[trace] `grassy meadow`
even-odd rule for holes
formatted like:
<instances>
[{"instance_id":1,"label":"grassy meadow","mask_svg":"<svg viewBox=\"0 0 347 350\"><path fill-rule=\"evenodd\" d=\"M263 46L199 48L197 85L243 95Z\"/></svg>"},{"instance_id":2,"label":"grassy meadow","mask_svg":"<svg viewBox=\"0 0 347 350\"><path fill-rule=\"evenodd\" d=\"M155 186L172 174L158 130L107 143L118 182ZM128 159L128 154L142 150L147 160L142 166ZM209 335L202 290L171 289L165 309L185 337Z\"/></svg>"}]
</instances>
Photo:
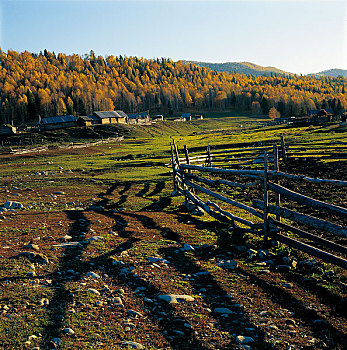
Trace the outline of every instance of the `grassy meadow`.
<instances>
[{"instance_id":1,"label":"grassy meadow","mask_svg":"<svg viewBox=\"0 0 347 350\"><path fill-rule=\"evenodd\" d=\"M185 122L164 121L148 126L125 126L116 132L126 135L122 142L107 142L86 148L58 149L56 140L51 139L51 149L23 154L0 154L0 206L7 201L17 201L24 205L22 209L0 213L0 349L191 349L238 349L241 345L239 336L251 337L249 344L253 349L318 348L343 349L346 343L346 318L339 308L346 295L346 274L342 269L320 262L312 263L312 257L288 249L281 245L273 247L271 253L304 262L305 268L288 271L273 270L248 255L248 249L262 250L262 238L235 230L205 215L192 215L185 210L182 197L172 197L172 176L167 165L170 161L170 143L173 137L181 151L186 144L188 149L237 144L249 145L278 143L282 133L287 143L326 143L337 145L347 142L347 128L336 124L300 127L280 126L264 126L266 120L245 115L221 115L197 121ZM195 301L173 304L157 301L162 294L190 295ZM318 166L327 170L334 160L321 159L307 170L313 172ZM220 267L218 262L231 259L237 260L237 269L229 270ZM324 199L341 201L342 194L325 191ZM346 163L340 160L336 175L342 174ZM70 136L61 133L59 137L70 143ZM229 195L248 197L240 190ZM75 143L91 141L81 136ZM193 250L183 250L185 244L192 246ZM310 261L316 269L306 269ZM242 215L237 209L231 209L235 215ZM21 252L32 252L20 257ZM321 149L316 156L324 155ZM222 313L220 307L229 310Z\"/></svg>"}]
</instances>

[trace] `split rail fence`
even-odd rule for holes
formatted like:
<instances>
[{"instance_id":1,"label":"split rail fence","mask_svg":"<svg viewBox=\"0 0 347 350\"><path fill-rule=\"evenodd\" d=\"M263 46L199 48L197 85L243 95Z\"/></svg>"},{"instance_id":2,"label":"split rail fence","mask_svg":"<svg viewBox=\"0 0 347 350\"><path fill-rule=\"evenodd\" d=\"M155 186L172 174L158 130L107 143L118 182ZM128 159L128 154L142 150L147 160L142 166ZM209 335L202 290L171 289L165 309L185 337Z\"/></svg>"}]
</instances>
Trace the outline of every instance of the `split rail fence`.
<instances>
[{"instance_id":1,"label":"split rail fence","mask_svg":"<svg viewBox=\"0 0 347 350\"><path fill-rule=\"evenodd\" d=\"M188 149L184 146L184 154L180 156L175 141L171 142L171 163L174 187L174 192L184 195L187 206L199 207L216 219L230 223L236 227L259 235L263 235L265 242L272 239L333 264L347 268L347 246L334 242L335 238L345 241L347 237L347 209L337 205L327 203L304 195L289 189L279 184L285 180L299 180L313 184L328 184L338 187L340 191L346 191L347 181L314 178L303 175L296 175L280 171L279 166L280 157L284 163L291 157L296 156L294 152L288 153L288 149L294 150L303 149L305 153L300 153L300 156L312 156L312 150L319 149L322 154L322 146L296 145L292 147L286 146L283 135L279 146L275 145L262 147L237 148L233 149L212 151L208 145L205 154L190 155ZM223 193L228 188L238 188L244 190L248 188L258 188L257 194L261 193L261 198L254 199L251 204L242 202L231 198ZM312 208L314 212L327 213L333 218L335 222L328 221L287 208L280 204L283 199L293 202L300 207ZM333 155L326 156L343 160L346 156L346 145L332 145ZM236 215L227 210L220 207L221 203L245 213L243 218L241 214ZM240 169L240 165L258 164L256 169ZM268 165L272 163L273 171ZM270 204L269 197L274 203ZM212 197L214 201L207 199Z\"/></svg>"}]
</instances>

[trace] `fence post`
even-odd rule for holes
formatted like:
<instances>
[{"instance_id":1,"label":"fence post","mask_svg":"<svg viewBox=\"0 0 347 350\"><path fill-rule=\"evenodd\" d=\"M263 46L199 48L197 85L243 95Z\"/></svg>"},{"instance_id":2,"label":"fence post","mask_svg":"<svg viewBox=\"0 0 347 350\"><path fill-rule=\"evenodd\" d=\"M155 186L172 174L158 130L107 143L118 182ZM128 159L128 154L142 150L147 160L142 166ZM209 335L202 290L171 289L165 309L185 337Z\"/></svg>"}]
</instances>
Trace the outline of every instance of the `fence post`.
<instances>
[{"instance_id":1,"label":"fence post","mask_svg":"<svg viewBox=\"0 0 347 350\"><path fill-rule=\"evenodd\" d=\"M284 162L287 162L287 156L285 142L283 134L281 134L281 142L282 154Z\"/></svg>"},{"instance_id":2,"label":"fence post","mask_svg":"<svg viewBox=\"0 0 347 350\"><path fill-rule=\"evenodd\" d=\"M275 172L279 172L279 166L278 151L278 147L277 145L273 145L274 161L274 170ZM277 194L276 192L276 206L280 207L280 194ZM281 221L281 217L278 215L276 215L276 220ZM279 180L275 183L280 184L280 182Z\"/></svg>"},{"instance_id":3,"label":"fence post","mask_svg":"<svg viewBox=\"0 0 347 350\"><path fill-rule=\"evenodd\" d=\"M268 156L266 150L264 153L264 242L267 243L268 239L269 228L268 213Z\"/></svg>"},{"instance_id":4,"label":"fence post","mask_svg":"<svg viewBox=\"0 0 347 350\"><path fill-rule=\"evenodd\" d=\"M178 187L176 181L176 174L175 163L173 153L173 147L171 143L170 142L171 152L171 159L173 175L173 180L174 192L177 191Z\"/></svg>"},{"instance_id":5,"label":"fence post","mask_svg":"<svg viewBox=\"0 0 347 350\"><path fill-rule=\"evenodd\" d=\"M184 145L184 151L186 159L186 163L189 165L190 163L188 150L186 145ZM188 173L191 173L191 171L189 168Z\"/></svg>"},{"instance_id":6,"label":"fence post","mask_svg":"<svg viewBox=\"0 0 347 350\"><path fill-rule=\"evenodd\" d=\"M212 162L210 150L210 145L208 145L207 148L207 154L206 165L210 167L212 166Z\"/></svg>"}]
</instances>

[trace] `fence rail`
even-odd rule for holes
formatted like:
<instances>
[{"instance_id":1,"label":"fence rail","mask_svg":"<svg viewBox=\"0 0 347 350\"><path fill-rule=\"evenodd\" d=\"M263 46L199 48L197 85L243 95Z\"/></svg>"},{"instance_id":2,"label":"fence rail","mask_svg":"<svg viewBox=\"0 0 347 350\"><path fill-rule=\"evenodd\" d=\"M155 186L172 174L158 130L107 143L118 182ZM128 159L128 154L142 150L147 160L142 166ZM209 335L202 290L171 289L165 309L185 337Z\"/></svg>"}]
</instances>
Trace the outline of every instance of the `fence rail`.
<instances>
[{"instance_id":1,"label":"fence rail","mask_svg":"<svg viewBox=\"0 0 347 350\"><path fill-rule=\"evenodd\" d=\"M296 249L317 257L327 262L347 268L347 248L342 245L314 233L308 232L306 228L326 232L334 237L347 238L347 227L343 225L347 220L347 209L343 207L312 198L291 190L278 183L284 180L282 179L301 181L314 184L327 184L340 187L347 187L347 181L328 179L314 178L304 175L296 175L279 171L279 154L284 162L291 158L289 150L291 146L286 145L283 135L280 141L280 146L274 145L270 147L252 147L244 149L235 149L212 152L208 145L206 155L189 155L188 148L184 146L184 157L179 156L178 148L173 139L171 146L171 165L175 190L185 196L186 203L191 203L201 208L214 218L230 223L241 229L246 225L248 231L264 236L264 241L267 242L269 238L274 239ZM230 198L225 193L221 194L221 188L258 189L258 193L262 193L262 198L253 200L251 204ZM332 222L283 207L281 203L281 198L286 198L293 202L307 207L315 211L328 213L342 222ZM259 159L259 151L261 153L263 169L231 169L226 166L233 166L232 161L243 159L245 154L251 159ZM241 214L236 215L221 207L219 203L237 208L242 213L247 213L246 218ZM335 152L337 148L344 151L346 146L329 148ZM269 162L274 162L274 170L269 170ZM227 162L221 167L212 164L219 164L223 160ZM276 205L269 203L270 194L272 200L276 200ZM292 233L299 238L297 239L283 233ZM201 161L203 165L190 164L195 161ZM197 193L202 193L204 198L212 198L207 200L199 197ZM308 240L313 243L308 244L299 239ZM286 222L294 222L298 228ZM234 154L235 158L230 158L229 154ZM238 177L235 181L229 177ZM304 148L310 153L309 147ZM310 244L317 244L318 248ZM328 252L319 247L330 250ZM211 201L216 199L218 203ZM225 158L220 160L221 155ZM336 255L338 253L344 256ZM252 153L255 157L251 157Z\"/></svg>"}]
</instances>

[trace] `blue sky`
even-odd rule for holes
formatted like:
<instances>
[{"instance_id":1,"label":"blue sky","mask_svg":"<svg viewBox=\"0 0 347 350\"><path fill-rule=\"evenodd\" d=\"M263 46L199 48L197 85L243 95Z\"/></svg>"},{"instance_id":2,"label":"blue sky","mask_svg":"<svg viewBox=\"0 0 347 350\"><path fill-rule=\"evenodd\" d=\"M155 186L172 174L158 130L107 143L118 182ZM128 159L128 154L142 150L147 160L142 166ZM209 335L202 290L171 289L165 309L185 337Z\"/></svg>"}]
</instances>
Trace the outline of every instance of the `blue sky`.
<instances>
[{"instance_id":1,"label":"blue sky","mask_svg":"<svg viewBox=\"0 0 347 350\"><path fill-rule=\"evenodd\" d=\"M3 51L9 50L38 52L46 49L50 51L81 54L89 53L92 48L97 55L124 55L150 58L159 57L169 57L175 60L183 59L213 62L239 62L246 61L265 66L274 66L290 72L306 74L332 68L347 69L347 1L322 0L268 1L257 0L251 1L197 1L160 0L154 1L140 0L116 1L47 0L43 1L27 0L0 0L0 45Z\"/></svg>"}]
</instances>

